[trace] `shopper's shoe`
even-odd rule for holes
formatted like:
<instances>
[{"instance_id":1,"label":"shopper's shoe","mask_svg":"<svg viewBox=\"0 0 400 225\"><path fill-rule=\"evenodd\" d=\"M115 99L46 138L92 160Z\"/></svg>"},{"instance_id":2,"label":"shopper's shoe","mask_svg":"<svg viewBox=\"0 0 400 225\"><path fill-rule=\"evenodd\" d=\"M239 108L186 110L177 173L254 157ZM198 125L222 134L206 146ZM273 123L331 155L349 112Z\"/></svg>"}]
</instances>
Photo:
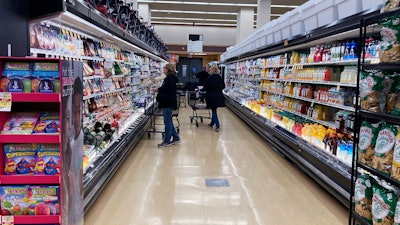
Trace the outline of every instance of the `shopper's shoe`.
<instances>
[{"instance_id":1,"label":"shopper's shoe","mask_svg":"<svg viewBox=\"0 0 400 225\"><path fill-rule=\"evenodd\" d=\"M167 143L163 142L163 143L158 144L158 148L168 147L172 145L171 143Z\"/></svg>"},{"instance_id":2,"label":"shopper's shoe","mask_svg":"<svg viewBox=\"0 0 400 225\"><path fill-rule=\"evenodd\" d=\"M180 138L179 140L172 140L171 145L173 145L181 143L181 142Z\"/></svg>"},{"instance_id":3,"label":"shopper's shoe","mask_svg":"<svg viewBox=\"0 0 400 225\"><path fill-rule=\"evenodd\" d=\"M209 124L208 125L209 128L213 128L213 125Z\"/></svg>"},{"instance_id":4,"label":"shopper's shoe","mask_svg":"<svg viewBox=\"0 0 400 225\"><path fill-rule=\"evenodd\" d=\"M215 131L215 132L219 132L220 130L220 128L216 128Z\"/></svg>"}]
</instances>

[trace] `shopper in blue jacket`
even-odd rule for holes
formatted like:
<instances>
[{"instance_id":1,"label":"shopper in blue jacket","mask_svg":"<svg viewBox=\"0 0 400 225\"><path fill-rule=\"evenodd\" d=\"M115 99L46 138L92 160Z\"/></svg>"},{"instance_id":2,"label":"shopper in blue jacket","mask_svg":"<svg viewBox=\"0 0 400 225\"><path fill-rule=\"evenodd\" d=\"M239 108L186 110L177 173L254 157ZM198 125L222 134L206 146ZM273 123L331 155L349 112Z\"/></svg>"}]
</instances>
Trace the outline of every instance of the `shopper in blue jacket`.
<instances>
[{"instance_id":1,"label":"shopper in blue jacket","mask_svg":"<svg viewBox=\"0 0 400 225\"><path fill-rule=\"evenodd\" d=\"M206 79L203 90L204 91L206 92L205 96L206 100L207 108L211 108L212 114L211 123L207 125L212 128L215 124L215 131L218 132L220 131L220 124L217 113L217 108L220 107L224 107L225 105L225 99L223 94L222 91L225 87L225 84L220 74L220 71L217 64L210 67L210 76Z\"/></svg>"},{"instance_id":2,"label":"shopper in blue jacket","mask_svg":"<svg viewBox=\"0 0 400 225\"><path fill-rule=\"evenodd\" d=\"M163 73L166 74L166 78L164 80L162 86L158 88L158 92L157 97L158 107L162 110L163 114L164 123L165 129L164 141L157 146L159 147L165 147L180 143L180 138L173 124L172 115L172 111L177 109L177 100L176 91L177 93L176 83L178 83L177 74L176 76L175 66L172 64L168 64L163 67ZM173 139L171 140L171 135Z\"/></svg>"}]
</instances>

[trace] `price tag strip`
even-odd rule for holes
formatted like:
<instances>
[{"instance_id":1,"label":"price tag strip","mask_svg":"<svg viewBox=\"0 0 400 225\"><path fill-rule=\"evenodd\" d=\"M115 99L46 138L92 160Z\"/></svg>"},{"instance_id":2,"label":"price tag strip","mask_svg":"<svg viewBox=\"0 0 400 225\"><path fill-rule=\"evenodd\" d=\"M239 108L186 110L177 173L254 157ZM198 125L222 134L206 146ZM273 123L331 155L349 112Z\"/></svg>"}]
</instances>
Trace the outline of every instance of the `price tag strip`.
<instances>
[{"instance_id":1,"label":"price tag strip","mask_svg":"<svg viewBox=\"0 0 400 225\"><path fill-rule=\"evenodd\" d=\"M14 216L1 216L1 224L4 225L14 225Z\"/></svg>"}]
</instances>

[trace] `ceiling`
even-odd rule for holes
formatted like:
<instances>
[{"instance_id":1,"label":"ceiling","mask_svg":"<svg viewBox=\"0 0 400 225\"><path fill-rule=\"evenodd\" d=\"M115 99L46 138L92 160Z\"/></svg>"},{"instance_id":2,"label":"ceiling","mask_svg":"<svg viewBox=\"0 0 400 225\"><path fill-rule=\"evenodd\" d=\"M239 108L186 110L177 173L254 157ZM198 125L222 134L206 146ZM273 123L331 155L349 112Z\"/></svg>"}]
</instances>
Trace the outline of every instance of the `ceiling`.
<instances>
[{"instance_id":1,"label":"ceiling","mask_svg":"<svg viewBox=\"0 0 400 225\"><path fill-rule=\"evenodd\" d=\"M246 7L254 8L255 13L254 22L256 27L257 15L257 0L189 0L180 1L168 0L161 1L159 0L137 0L138 4L143 3L148 3L151 11L151 24L163 24L186 25L231 27L236 27L237 21L237 13L241 8ZM302 4L308 0L271 0L271 20L275 19L286 12L291 10L297 6Z\"/></svg>"}]
</instances>

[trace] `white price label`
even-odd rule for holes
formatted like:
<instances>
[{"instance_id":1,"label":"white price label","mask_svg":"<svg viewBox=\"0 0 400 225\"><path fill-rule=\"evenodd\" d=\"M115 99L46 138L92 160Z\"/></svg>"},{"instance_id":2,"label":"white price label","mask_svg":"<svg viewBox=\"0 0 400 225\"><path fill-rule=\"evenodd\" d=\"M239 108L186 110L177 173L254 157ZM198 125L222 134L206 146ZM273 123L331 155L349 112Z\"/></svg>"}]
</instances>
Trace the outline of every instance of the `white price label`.
<instances>
[{"instance_id":1,"label":"white price label","mask_svg":"<svg viewBox=\"0 0 400 225\"><path fill-rule=\"evenodd\" d=\"M14 216L2 216L1 219L1 224L4 225L14 225Z\"/></svg>"},{"instance_id":2,"label":"white price label","mask_svg":"<svg viewBox=\"0 0 400 225\"><path fill-rule=\"evenodd\" d=\"M12 101L12 96L10 92L0 92L0 111L3 112L9 112L11 111Z\"/></svg>"}]
</instances>

